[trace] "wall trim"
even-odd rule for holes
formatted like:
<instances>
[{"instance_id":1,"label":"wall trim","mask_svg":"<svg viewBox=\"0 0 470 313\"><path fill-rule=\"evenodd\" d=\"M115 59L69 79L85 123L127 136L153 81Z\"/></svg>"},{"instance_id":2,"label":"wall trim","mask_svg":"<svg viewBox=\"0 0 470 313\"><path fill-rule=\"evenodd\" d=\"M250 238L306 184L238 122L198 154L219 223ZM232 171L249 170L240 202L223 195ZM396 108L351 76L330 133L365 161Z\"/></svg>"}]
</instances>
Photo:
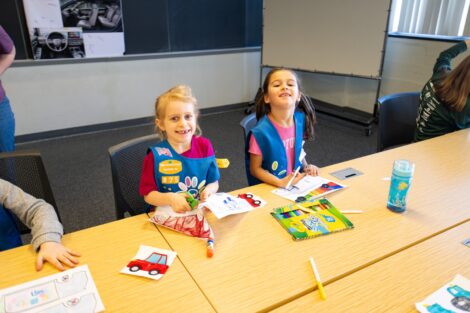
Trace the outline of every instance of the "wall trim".
<instances>
[{"instance_id":1,"label":"wall trim","mask_svg":"<svg viewBox=\"0 0 470 313\"><path fill-rule=\"evenodd\" d=\"M152 124L155 117L151 116L145 117L126 120L104 123L61 129L50 131L15 136L15 144L27 143L35 141L47 140L62 137L81 135L89 133L100 132L120 128L139 126L147 124ZM246 109L250 103L244 102L242 103L232 104L200 109L200 115L210 115L235 110Z\"/></svg>"}]
</instances>

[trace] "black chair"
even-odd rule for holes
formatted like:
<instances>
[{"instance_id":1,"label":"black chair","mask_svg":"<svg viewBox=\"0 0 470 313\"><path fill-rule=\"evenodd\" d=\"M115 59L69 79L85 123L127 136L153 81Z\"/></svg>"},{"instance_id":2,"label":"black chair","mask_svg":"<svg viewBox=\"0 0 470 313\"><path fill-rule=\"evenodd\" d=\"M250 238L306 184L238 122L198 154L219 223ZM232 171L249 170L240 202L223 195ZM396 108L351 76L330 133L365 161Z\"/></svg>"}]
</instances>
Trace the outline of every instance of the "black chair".
<instances>
[{"instance_id":1,"label":"black chair","mask_svg":"<svg viewBox=\"0 0 470 313\"><path fill-rule=\"evenodd\" d=\"M121 219L125 217L126 212L132 216L146 212L147 205L139 193L139 187L142 170L143 161L147 153L149 147L160 141L156 134L154 134L129 140L111 147L108 149L111 165L116 214L117 219Z\"/></svg>"},{"instance_id":2,"label":"black chair","mask_svg":"<svg viewBox=\"0 0 470 313\"><path fill-rule=\"evenodd\" d=\"M416 125L416 121L420 99L420 92L407 92L388 95L378 98L378 123L379 125L377 151L379 152L391 147L407 144L413 141Z\"/></svg>"},{"instance_id":3,"label":"black chair","mask_svg":"<svg viewBox=\"0 0 470 313\"><path fill-rule=\"evenodd\" d=\"M53 206L60 221L61 219L57 206L41 156L39 151L31 150L17 151L0 153L0 178L5 180L19 187L27 193L33 196L44 200ZM30 233L30 229L18 220L17 220L21 235L24 234Z\"/></svg>"},{"instance_id":4,"label":"black chair","mask_svg":"<svg viewBox=\"0 0 470 313\"><path fill-rule=\"evenodd\" d=\"M248 132L257 124L256 115L255 113L252 113L244 117L240 123L241 128L242 127L244 135L244 139L246 143Z\"/></svg>"}]
</instances>

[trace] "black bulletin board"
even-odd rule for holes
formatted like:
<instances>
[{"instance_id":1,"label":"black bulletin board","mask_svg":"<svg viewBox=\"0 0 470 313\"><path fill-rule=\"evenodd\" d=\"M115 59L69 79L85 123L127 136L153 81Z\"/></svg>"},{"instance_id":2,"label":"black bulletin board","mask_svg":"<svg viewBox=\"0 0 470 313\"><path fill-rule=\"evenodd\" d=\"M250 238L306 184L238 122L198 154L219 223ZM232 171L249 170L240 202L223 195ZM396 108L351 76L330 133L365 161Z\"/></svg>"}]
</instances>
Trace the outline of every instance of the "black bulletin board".
<instances>
[{"instance_id":1,"label":"black bulletin board","mask_svg":"<svg viewBox=\"0 0 470 313\"><path fill-rule=\"evenodd\" d=\"M262 0L122 0L122 6L126 55L204 50L255 47L261 45L262 26ZM17 51L17 59L32 59L22 3L22 0L0 0L0 22L14 40Z\"/></svg>"}]
</instances>

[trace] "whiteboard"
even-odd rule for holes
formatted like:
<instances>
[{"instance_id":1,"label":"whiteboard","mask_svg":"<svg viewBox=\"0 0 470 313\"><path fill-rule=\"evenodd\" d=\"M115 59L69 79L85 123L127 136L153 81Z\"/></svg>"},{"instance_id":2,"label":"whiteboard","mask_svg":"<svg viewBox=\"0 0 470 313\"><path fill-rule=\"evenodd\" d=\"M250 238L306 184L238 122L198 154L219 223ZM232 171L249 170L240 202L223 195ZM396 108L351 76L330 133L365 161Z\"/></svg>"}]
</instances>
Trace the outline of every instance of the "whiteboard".
<instances>
[{"instance_id":1,"label":"whiteboard","mask_svg":"<svg viewBox=\"0 0 470 313\"><path fill-rule=\"evenodd\" d=\"M265 0L264 5L262 59L262 65L272 67L283 67L308 71L365 77L376 79L380 78L383 55L384 43L387 33L387 23L390 5L390 0Z\"/></svg>"}]
</instances>

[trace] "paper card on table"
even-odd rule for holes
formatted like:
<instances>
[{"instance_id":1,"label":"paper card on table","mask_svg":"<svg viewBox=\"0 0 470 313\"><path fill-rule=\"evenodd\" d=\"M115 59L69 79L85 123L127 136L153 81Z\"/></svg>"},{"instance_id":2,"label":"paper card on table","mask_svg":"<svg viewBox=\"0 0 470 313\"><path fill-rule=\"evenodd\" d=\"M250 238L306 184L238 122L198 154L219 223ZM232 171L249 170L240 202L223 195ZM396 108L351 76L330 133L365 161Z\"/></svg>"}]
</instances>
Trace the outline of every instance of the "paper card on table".
<instances>
[{"instance_id":1,"label":"paper card on table","mask_svg":"<svg viewBox=\"0 0 470 313\"><path fill-rule=\"evenodd\" d=\"M416 307L418 311L427 313L432 312L442 313L455 312L470 312L470 280L460 275L456 275L453 280L445 285L422 301L423 302L416 303Z\"/></svg>"},{"instance_id":2,"label":"paper card on table","mask_svg":"<svg viewBox=\"0 0 470 313\"><path fill-rule=\"evenodd\" d=\"M308 200L310 201L323 196L332 192L345 188L346 186L327 179L319 176L314 176L306 175L298 182L294 185L292 185L289 189L281 188L274 189L272 192L275 194L290 200L298 202L302 202Z\"/></svg>"},{"instance_id":3,"label":"paper card on table","mask_svg":"<svg viewBox=\"0 0 470 313\"><path fill-rule=\"evenodd\" d=\"M72 269L12 287L0 290L0 312L85 312L100 312L104 311L104 307L93 280L87 265L83 265Z\"/></svg>"},{"instance_id":4,"label":"paper card on table","mask_svg":"<svg viewBox=\"0 0 470 313\"><path fill-rule=\"evenodd\" d=\"M250 211L255 208L242 198L238 198L226 193L217 193L212 195L208 198L206 202L199 204L206 207L212 211L215 216L219 219L229 215L241 213Z\"/></svg>"},{"instance_id":5,"label":"paper card on table","mask_svg":"<svg viewBox=\"0 0 470 313\"><path fill-rule=\"evenodd\" d=\"M267 203L263 199L258 196L251 193L246 193L242 194L238 194L237 197L242 199L249 203L252 207L257 208L263 207Z\"/></svg>"},{"instance_id":6,"label":"paper card on table","mask_svg":"<svg viewBox=\"0 0 470 313\"><path fill-rule=\"evenodd\" d=\"M348 219L330 202L326 199L319 199L312 201L308 201L275 208L271 214L287 231L291 235L294 240L298 240L307 239L340 231L353 228L352 222Z\"/></svg>"},{"instance_id":7,"label":"paper card on table","mask_svg":"<svg viewBox=\"0 0 470 313\"><path fill-rule=\"evenodd\" d=\"M141 245L136 255L121 271L121 273L144 277L156 280L159 280L166 273L173 262L177 254L176 252L168 250L151 247L149 246Z\"/></svg>"}]
</instances>

